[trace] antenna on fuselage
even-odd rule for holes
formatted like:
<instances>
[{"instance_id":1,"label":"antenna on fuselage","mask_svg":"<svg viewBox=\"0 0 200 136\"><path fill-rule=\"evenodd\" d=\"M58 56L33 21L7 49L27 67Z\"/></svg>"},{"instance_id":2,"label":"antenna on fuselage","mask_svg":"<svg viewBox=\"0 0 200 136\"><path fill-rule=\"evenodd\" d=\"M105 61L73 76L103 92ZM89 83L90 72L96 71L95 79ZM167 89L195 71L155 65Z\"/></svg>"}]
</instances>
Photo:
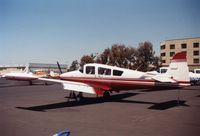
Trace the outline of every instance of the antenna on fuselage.
<instances>
[{"instance_id":1,"label":"antenna on fuselage","mask_svg":"<svg viewBox=\"0 0 200 136\"><path fill-rule=\"evenodd\" d=\"M138 71L138 69L144 64L142 63L137 67L136 71Z\"/></svg>"}]
</instances>

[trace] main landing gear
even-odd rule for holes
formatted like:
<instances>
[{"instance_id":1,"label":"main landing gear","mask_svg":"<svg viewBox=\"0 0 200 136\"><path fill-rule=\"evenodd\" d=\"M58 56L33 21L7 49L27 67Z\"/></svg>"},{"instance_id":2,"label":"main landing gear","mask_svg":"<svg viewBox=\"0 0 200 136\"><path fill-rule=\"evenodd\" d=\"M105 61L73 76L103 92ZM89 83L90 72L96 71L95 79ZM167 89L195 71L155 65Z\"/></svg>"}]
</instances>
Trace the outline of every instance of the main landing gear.
<instances>
[{"instance_id":1,"label":"main landing gear","mask_svg":"<svg viewBox=\"0 0 200 136\"><path fill-rule=\"evenodd\" d=\"M110 92L108 91L104 91L103 95L103 99L106 100L108 100L110 97Z\"/></svg>"},{"instance_id":2,"label":"main landing gear","mask_svg":"<svg viewBox=\"0 0 200 136\"><path fill-rule=\"evenodd\" d=\"M80 91L77 95L74 91L70 91L68 98L68 101L72 100L70 99L77 101L75 102L79 102L82 101L84 97L83 98L83 93L81 92ZM110 92L108 91L104 91L103 96L102 98L106 100L107 99L110 97ZM97 95L97 97L98 97L98 96Z\"/></svg>"},{"instance_id":3,"label":"main landing gear","mask_svg":"<svg viewBox=\"0 0 200 136\"><path fill-rule=\"evenodd\" d=\"M73 99L77 102L79 102L83 100L83 96L82 92L80 92L77 94L73 91L71 91L68 98L68 101L70 101L70 99Z\"/></svg>"},{"instance_id":4,"label":"main landing gear","mask_svg":"<svg viewBox=\"0 0 200 136\"><path fill-rule=\"evenodd\" d=\"M29 84L29 85L33 85L33 83L30 79Z\"/></svg>"},{"instance_id":5,"label":"main landing gear","mask_svg":"<svg viewBox=\"0 0 200 136\"><path fill-rule=\"evenodd\" d=\"M103 96L105 98L111 97L110 96L110 92L108 91L104 91Z\"/></svg>"}]
</instances>

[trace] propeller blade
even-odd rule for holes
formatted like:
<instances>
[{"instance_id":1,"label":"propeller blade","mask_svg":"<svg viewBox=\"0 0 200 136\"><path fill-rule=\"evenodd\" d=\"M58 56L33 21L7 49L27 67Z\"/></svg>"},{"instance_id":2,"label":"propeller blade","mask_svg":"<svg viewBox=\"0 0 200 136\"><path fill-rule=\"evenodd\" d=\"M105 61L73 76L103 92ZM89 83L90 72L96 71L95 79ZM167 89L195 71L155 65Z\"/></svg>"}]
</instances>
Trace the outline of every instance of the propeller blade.
<instances>
[{"instance_id":1,"label":"propeller blade","mask_svg":"<svg viewBox=\"0 0 200 136\"><path fill-rule=\"evenodd\" d=\"M57 60L57 65L60 72L61 75L63 73L60 66L59 62Z\"/></svg>"}]
</instances>

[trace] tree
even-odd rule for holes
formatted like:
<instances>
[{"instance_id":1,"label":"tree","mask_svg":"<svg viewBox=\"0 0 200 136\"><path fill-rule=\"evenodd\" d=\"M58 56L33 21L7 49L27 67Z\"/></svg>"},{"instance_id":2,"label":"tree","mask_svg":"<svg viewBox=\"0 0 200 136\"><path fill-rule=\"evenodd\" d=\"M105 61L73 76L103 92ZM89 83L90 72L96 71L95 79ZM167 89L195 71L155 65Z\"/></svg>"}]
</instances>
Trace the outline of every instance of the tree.
<instances>
[{"instance_id":1,"label":"tree","mask_svg":"<svg viewBox=\"0 0 200 136\"><path fill-rule=\"evenodd\" d=\"M85 55L81 58L80 63L81 68L82 67L86 64L89 63L93 63L96 61L94 59L96 56L92 54L90 55Z\"/></svg>"},{"instance_id":2,"label":"tree","mask_svg":"<svg viewBox=\"0 0 200 136\"><path fill-rule=\"evenodd\" d=\"M69 71L73 71L78 69L79 68L79 64L77 60L73 61L69 69L67 70Z\"/></svg>"},{"instance_id":3,"label":"tree","mask_svg":"<svg viewBox=\"0 0 200 136\"><path fill-rule=\"evenodd\" d=\"M153 51L153 47L152 43L151 43L147 41L143 42L145 43L139 43L139 46L137 50L137 65L142 67L139 68L139 70L143 71L147 71L148 66L153 63L154 57L155 52Z\"/></svg>"},{"instance_id":4,"label":"tree","mask_svg":"<svg viewBox=\"0 0 200 136\"><path fill-rule=\"evenodd\" d=\"M154 71L155 70L157 70L160 66L161 68L161 58L157 56L155 56L153 60L153 64L155 67Z\"/></svg>"},{"instance_id":5,"label":"tree","mask_svg":"<svg viewBox=\"0 0 200 136\"><path fill-rule=\"evenodd\" d=\"M101 55L101 59L103 64L113 65L121 67L128 68L132 67L135 62L136 51L135 48L131 47L126 47L125 45L121 44L115 44L110 48L105 49L103 53Z\"/></svg>"},{"instance_id":6,"label":"tree","mask_svg":"<svg viewBox=\"0 0 200 136\"><path fill-rule=\"evenodd\" d=\"M109 64L110 62L111 52L110 48L107 48L107 50L106 48L100 56L100 59L102 64Z\"/></svg>"},{"instance_id":7,"label":"tree","mask_svg":"<svg viewBox=\"0 0 200 136\"><path fill-rule=\"evenodd\" d=\"M156 69L159 65L160 67L160 60L158 57L154 57L155 52L153 50L153 46L151 42L146 41L143 43L139 43L139 44L138 48L128 47L123 44L114 44L110 47L112 48L106 48L102 53L98 55L99 54L94 55L94 54L89 55L85 55L81 58L80 65L81 67L86 64L89 63L98 63L110 65L115 66L132 69L136 69L142 71L147 71L150 64L156 66Z\"/></svg>"}]
</instances>

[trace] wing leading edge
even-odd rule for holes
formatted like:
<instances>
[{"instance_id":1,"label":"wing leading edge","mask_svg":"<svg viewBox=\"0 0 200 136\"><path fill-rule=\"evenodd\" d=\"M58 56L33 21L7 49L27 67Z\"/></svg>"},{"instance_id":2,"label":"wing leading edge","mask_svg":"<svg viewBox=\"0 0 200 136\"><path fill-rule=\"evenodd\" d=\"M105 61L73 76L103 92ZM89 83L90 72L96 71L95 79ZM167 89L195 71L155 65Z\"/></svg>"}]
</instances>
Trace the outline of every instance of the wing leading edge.
<instances>
[{"instance_id":1,"label":"wing leading edge","mask_svg":"<svg viewBox=\"0 0 200 136\"><path fill-rule=\"evenodd\" d=\"M66 90L70 90L73 91L86 93L93 94L97 94L101 95L103 94L101 90L97 88L84 83L69 81L62 80L56 79L55 79L39 78L39 80L51 82L60 83L62 84L64 89Z\"/></svg>"}]
</instances>

